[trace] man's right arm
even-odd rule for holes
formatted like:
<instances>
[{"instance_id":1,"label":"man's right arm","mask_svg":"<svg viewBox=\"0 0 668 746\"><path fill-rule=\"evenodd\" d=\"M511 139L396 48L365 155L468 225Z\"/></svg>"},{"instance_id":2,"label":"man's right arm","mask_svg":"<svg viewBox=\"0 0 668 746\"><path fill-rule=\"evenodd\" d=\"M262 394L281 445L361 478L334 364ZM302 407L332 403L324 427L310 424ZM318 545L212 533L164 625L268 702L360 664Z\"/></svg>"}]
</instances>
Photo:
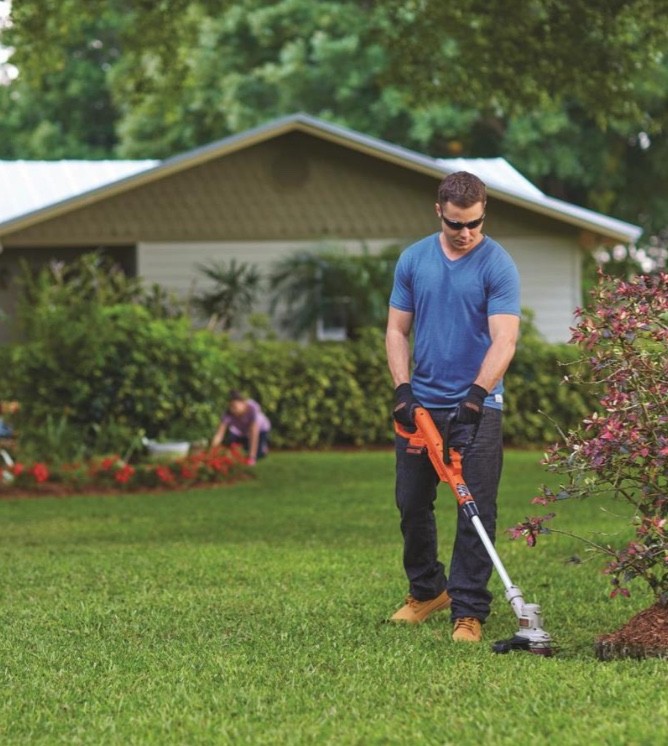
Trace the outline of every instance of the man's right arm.
<instances>
[{"instance_id":1,"label":"man's right arm","mask_svg":"<svg viewBox=\"0 0 668 746\"><path fill-rule=\"evenodd\" d=\"M413 321L413 313L390 307L389 311L386 335L386 346L388 365L395 388L401 384L410 382L410 348L409 339Z\"/></svg>"}]
</instances>

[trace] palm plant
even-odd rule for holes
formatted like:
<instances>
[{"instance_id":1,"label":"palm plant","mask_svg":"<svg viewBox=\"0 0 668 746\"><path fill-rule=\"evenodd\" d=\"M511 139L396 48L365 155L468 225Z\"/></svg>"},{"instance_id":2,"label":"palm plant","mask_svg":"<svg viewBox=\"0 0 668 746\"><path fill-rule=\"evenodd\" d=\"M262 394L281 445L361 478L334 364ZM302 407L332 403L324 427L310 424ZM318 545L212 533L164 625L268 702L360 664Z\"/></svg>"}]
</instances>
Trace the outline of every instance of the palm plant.
<instances>
[{"instance_id":1,"label":"palm plant","mask_svg":"<svg viewBox=\"0 0 668 746\"><path fill-rule=\"evenodd\" d=\"M397 247L391 247L376 255L371 254L365 246L359 255L334 247L325 247L298 251L275 263L269 278L271 294L271 309L274 314L280 309L280 320L284 328L295 337L306 335L313 337L319 322L334 321L345 329L347 338L355 339L363 328L384 325L386 318L387 308L398 251Z\"/></svg>"},{"instance_id":2,"label":"palm plant","mask_svg":"<svg viewBox=\"0 0 668 746\"><path fill-rule=\"evenodd\" d=\"M208 320L208 325L212 328L219 324L224 331L230 331L243 316L251 311L262 285L261 275L256 266L243 262L237 263L234 258L229 261L212 261L207 265L197 265L197 269L211 282L212 286L194 297L192 301L193 308L203 317Z\"/></svg>"}]
</instances>

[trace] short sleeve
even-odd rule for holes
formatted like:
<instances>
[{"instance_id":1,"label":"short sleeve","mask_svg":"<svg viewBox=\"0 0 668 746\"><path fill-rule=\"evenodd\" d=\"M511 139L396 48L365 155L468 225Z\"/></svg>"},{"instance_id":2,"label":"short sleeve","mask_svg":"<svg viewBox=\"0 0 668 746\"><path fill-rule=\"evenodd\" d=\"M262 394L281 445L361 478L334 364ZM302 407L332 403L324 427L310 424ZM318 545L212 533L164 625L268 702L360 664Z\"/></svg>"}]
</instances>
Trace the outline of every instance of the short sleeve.
<instances>
[{"instance_id":1,"label":"short sleeve","mask_svg":"<svg viewBox=\"0 0 668 746\"><path fill-rule=\"evenodd\" d=\"M488 316L502 314L521 316L520 287L520 278L516 266L510 257L506 257L506 261L496 267L489 290L487 309Z\"/></svg>"},{"instance_id":2,"label":"short sleeve","mask_svg":"<svg viewBox=\"0 0 668 746\"><path fill-rule=\"evenodd\" d=\"M408 253L404 252L399 259L395 271L394 282L389 304L392 307L402 311L410 312L414 312L414 304L413 291L411 279L411 272L410 259Z\"/></svg>"}]
</instances>

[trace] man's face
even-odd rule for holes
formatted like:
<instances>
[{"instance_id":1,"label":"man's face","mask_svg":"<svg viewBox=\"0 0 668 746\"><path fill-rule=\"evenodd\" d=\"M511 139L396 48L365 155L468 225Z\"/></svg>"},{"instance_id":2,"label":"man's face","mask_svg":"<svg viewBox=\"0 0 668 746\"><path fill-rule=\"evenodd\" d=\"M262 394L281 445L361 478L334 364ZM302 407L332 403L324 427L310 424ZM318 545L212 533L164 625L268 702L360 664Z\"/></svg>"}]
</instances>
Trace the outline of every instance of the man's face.
<instances>
[{"instance_id":1,"label":"man's face","mask_svg":"<svg viewBox=\"0 0 668 746\"><path fill-rule=\"evenodd\" d=\"M470 207L460 207L448 201L443 205L436 204L436 211L441 221L443 235L448 248L454 252L460 254L466 253L478 245L483 238L482 230L485 211L485 204L479 202Z\"/></svg>"}]
</instances>

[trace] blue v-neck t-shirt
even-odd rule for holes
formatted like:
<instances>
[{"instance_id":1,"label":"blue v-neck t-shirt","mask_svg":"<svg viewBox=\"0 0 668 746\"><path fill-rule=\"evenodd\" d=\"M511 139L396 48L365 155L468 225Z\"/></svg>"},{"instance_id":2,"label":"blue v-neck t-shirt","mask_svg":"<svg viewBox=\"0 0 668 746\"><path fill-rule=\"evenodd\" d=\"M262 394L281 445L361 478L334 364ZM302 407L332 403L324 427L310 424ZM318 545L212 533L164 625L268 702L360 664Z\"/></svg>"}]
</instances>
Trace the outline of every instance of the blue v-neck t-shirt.
<instances>
[{"instance_id":1,"label":"blue v-neck t-shirt","mask_svg":"<svg viewBox=\"0 0 668 746\"><path fill-rule=\"evenodd\" d=\"M413 367L411 383L415 397L427 408L454 407L463 399L476 377L491 342L488 318L496 314L521 315L519 274L513 260L501 245L487 236L472 250L456 260L448 259L441 247L438 232L404 249L398 261L390 301L390 307L413 314ZM503 402L503 381L499 381L484 403L501 410Z\"/></svg>"}]
</instances>

